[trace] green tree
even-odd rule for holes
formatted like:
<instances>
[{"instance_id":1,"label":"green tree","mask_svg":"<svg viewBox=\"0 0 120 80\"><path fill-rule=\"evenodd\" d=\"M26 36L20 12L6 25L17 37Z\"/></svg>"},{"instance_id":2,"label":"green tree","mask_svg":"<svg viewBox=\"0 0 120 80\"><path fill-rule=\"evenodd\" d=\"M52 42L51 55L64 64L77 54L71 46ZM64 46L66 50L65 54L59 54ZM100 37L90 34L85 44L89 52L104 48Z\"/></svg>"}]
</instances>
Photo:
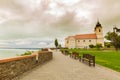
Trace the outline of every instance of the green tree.
<instances>
[{"instance_id":1,"label":"green tree","mask_svg":"<svg viewBox=\"0 0 120 80\"><path fill-rule=\"evenodd\" d=\"M112 45L114 46L116 50L120 49L120 35L116 34L118 33L112 32L108 32L105 36L106 39L111 41Z\"/></svg>"},{"instance_id":2,"label":"green tree","mask_svg":"<svg viewBox=\"0 0 120 80\"><path fill-rule=\"evenodd\" d=\"M113 41L113 38L115 34L114 32L107 32L107 34L105 36L106 39L112 41Z\"/></svg>"},{"instance_id":3,"label":"green tree","mask_svg":"<svg viewBox=\"0 0 120 80\"><path fill-rule=\"evenodd\" d=\"M118 35L115 41L117 42L115 43L114 44L114 45L117 51L118 50L120 49L120 35Z\"/></svg>"},{"instance_id":4,"label":"green tree","mask_svg":"<svg viewBox=\"0 0 120 80\"><path fill-rule=\"evenodd\" d=\"M58 40L56 38L54 42L56 49L58 46Z\"/></svg>"}]
</instances>

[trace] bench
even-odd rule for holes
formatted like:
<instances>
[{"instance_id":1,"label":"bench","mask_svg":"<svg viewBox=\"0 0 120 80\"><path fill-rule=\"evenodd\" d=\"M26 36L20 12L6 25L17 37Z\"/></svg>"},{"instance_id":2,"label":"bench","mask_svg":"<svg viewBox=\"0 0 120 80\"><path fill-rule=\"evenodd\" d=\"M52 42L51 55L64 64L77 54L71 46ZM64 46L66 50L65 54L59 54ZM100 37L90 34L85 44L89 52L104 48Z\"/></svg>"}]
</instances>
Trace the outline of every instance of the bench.
<instances>
[{"instance_id":1,"label":"bench","mask_svg":"<svg viewBox=\"0 0 120 80\"><path fill-rule=\"evenodd\" d=\"M67 55L69 54L69 51L65 50L60 50L62 54Z\"/></svg>"},{"instance_id":2,"label":"bench","mask_svg":"<svg viewBox=\"0 0 120 80\"><path fill-rule=\"evenodd\" d=\"M83 62L88 62L90 67L92 64L95 68L95 56L88 54L83 54L82 61Z\"/></svg>"},{"instance_id":3,"label":"bench","mask_svg":"<svg viewBox=\"0 0 120 80\"><path fill-rule=\"evenodd\" d=\"M64 53L64 55L68 55L69 53L69 51L65 50Z\"/></svg>"},{"instance_id":4,"label":"bench","mask_svg":"<svg viewBox=\"0 0 120 80\"><path fill-rule=\"evenodd\" d=\"M81 62L81 55L80 57L78 52L73 52L70 54L70 58L71 57L75 59L79 59Z\"/></svg>"}]
</instances>

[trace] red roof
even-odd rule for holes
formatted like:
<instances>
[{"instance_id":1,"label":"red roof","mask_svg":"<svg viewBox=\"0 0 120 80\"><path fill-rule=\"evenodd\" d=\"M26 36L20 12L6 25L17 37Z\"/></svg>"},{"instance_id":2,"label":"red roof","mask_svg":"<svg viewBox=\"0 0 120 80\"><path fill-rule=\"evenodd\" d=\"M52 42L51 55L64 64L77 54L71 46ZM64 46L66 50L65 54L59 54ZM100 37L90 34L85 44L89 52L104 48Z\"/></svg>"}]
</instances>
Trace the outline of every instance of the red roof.
<instances>
[{"instance_id":1,"label":"red roof","mask_svg":"<svg viewBox=\"0 0 120 80\"><path fill-rule=\"evenodd\" d=\"M81 34L79 35L75 35L74 38L77 39L96 39L97 38L96 34Z\"/></svg>"}]
</instances>

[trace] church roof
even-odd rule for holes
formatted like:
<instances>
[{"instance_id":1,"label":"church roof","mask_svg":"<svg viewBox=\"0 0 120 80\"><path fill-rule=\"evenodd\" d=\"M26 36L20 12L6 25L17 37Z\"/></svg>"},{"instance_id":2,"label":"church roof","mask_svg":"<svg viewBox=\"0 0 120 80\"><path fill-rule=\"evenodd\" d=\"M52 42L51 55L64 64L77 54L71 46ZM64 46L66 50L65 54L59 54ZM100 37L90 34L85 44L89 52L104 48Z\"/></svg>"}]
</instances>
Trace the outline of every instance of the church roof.
<instances>
[{"instance_id":1,"label":"church roof","mask_svg":"<svg viewBox=\"0 0 120 80\"><path fill-rule=\"evenodd\" d=\"M97 37L95 33L91 34L83 34L72 36L68 36L66 39L65 37L66 40L72 37L76 39L97 39Z\"/></svg>"},{"instance_id":2,"label":"church roof","mask_svg":"<svg viewBox=\"0 0 120 80\"><path fill-rule=\"evenodd\" d=\"M96 39L97 38L96 34L81 34L79 35L75 35L74 38L77 39Z\"/></svg>"}]
</instances>

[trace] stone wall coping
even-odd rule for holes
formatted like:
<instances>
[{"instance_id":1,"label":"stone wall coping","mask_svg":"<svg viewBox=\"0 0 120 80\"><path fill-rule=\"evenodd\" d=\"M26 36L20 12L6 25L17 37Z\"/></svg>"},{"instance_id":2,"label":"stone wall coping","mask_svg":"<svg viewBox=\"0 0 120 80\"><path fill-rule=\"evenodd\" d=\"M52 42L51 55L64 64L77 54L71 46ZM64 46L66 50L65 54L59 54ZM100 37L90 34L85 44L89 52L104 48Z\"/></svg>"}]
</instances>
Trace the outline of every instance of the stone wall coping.
<instances>
[{"instance_id":1,"label":"stone wall coping","mask_svg":"<svg viewBox=\"0 0 120 80\"><path fill-rule=\"evenodd\" d=\"M2 63L14 61L23 59L35 57L37 56L33 54L34 55L30 55L20 56L9 58L0 60L0 63Z\"/></svg>"},{"instance_id":2,"label":"stone wall coping","mask_svg":"<svg viewBox=\"0 0 120 80\"><path fill-rule=\"evenodd\" d=\"M50 60L52 60L53 57L52 52L46 51L41 51L40 53L36 51L34 51L31 55L19 56L14 57L10 58L2 59L0 61L0 80L10 80L14 79L12 80L20 79L20 75L21 75L26 72L40 65L41 65L46 62Z\"/></svg>"},{"instance_id":3,"label":"stone wall coping","mask_svg":"<svg viewBox=\"0 0 120 80\"><path fill-rule=\"evenodd\" d=\"M47 53L53 53L49 51L41 51L39 52L38 53L38 54Z\"/></svg>"},{"instance_id":4,"label":"stone wall coping","mask_svg":"<svg viewBox=\"0 0 120 80\"><path fill-rule=\"evenodd\" d=\"M36 52L32 53L32 55L19 56L10 58L2 59L1 58L0 63L2 63L14 61L24 59L34 57L38 56L38 54L40 54L51 53L53 52L47 51L43 51L39 52Z\"/></svg>"}]
</instances>

